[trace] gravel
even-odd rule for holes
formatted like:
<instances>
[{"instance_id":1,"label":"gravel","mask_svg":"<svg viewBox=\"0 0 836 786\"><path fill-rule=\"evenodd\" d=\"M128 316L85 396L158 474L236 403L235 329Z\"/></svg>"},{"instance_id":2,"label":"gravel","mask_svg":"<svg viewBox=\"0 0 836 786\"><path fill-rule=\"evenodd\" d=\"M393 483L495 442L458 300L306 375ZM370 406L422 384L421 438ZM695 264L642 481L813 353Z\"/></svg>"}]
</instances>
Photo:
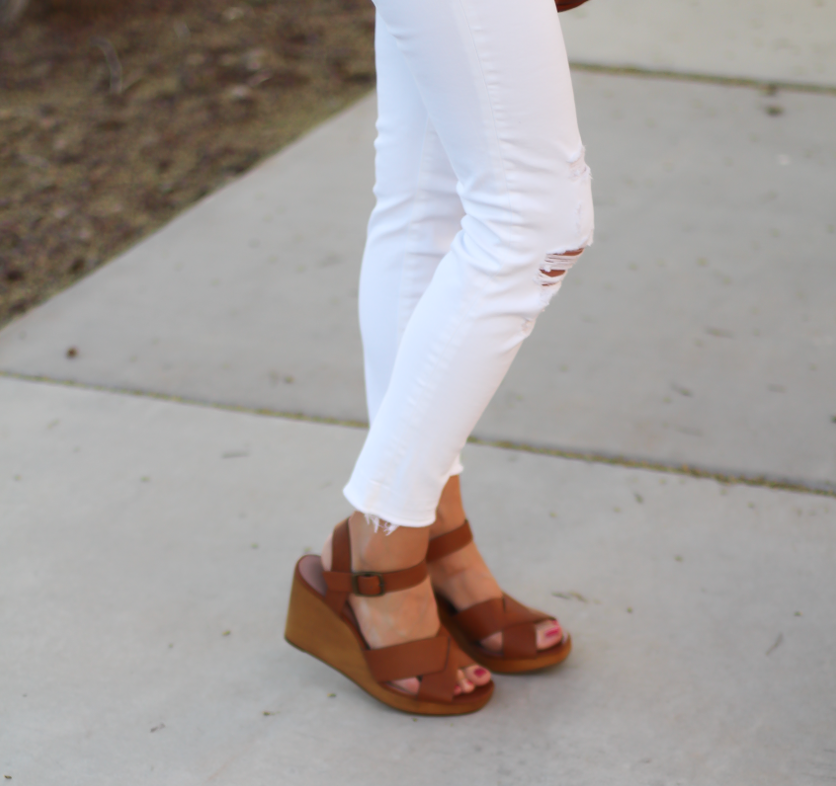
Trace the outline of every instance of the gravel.
<instances>
[{"instance_id":1,"label":"gravel","mask_svg":"<svg viewBox=\"0 0 836 786\"><path fill-rule=\"evenodd\" d=\"M137 0L123 5L103 0L34 0L17 24L0 28L0 326L84 276L200 199L368 91L374 84L373 34L374 10L369 0L252 0L248 3L225 0Z\"/></svg>"}]
</instances>

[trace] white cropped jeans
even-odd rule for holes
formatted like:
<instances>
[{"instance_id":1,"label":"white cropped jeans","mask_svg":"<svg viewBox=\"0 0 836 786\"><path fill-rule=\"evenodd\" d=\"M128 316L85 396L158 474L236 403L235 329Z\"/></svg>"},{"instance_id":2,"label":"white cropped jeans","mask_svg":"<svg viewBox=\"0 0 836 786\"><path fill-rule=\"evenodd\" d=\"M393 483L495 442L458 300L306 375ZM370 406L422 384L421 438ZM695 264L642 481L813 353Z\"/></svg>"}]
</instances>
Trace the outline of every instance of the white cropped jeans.
<instances>
[{"instance_id":1,"label":"white cropped jeans","mask_svg":"<svg viewBox=\"0 0 836 786\"><path fill-rule=\"evenodd\" d=\"M344 494L355 509L399 526L425 526L433 523L441 491L449 477L460 472L459 454L539 314L559 288L563 277L550 278L543 271L567 270L576 258L564 254L588 246L592 242L593 218L590 177L577 124L571 78L554 0L376 0L377 124L375 197L361 272L359 300L370 430Z\"/></svg>"}]
</instances>

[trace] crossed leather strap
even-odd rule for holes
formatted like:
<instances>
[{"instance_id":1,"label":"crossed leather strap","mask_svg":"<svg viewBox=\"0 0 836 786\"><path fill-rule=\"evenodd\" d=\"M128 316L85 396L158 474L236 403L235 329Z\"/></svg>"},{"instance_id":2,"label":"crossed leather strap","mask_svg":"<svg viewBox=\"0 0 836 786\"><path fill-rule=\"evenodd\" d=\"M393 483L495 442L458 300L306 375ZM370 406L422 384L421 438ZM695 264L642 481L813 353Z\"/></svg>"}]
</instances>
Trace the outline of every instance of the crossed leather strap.
<instances>
[{"instance_id":1,"label":"crossed leather strap","mask_svg":"<svg viewBox=\"0 0 836 786\"><path fill-rule=\"evenodd\" d=\"M535 624L553 618L548 615L530 609L503 592L503 597L491 599L474 605L464 610L453 613L453 619L470 640L477 643L489 636L501 632L503 636L503 657L517 659L537 657L537 652ZM430 540L427 556L427 562L435 561L464 547L473 540L470 524L466 521L460 527Z\"/></svg>"},{"instance_id":2,"label":"crossed leather strap","mask_svg":"<svg viewBox=\"0 0 836 786\"><path fill-rule=\"evenodd\" d=\"M414 677L419 677L420 687L416 698L437 702L453 701L457 678L457 670L471 664L470 660L453 641L443 625L435 637L405 643L377 649L364 649L364 656L375 681L383 683ZM332 542L332 570L322 572L327 587L325 602L338 614L345 616L359 630L347 601L350 594L366 597L376 597L387 593L406 589L420 584L428 576L426 559L407 569L390 572L352 572L350 539L347 519L335 527Z\"/></svg>"}]
</instances>

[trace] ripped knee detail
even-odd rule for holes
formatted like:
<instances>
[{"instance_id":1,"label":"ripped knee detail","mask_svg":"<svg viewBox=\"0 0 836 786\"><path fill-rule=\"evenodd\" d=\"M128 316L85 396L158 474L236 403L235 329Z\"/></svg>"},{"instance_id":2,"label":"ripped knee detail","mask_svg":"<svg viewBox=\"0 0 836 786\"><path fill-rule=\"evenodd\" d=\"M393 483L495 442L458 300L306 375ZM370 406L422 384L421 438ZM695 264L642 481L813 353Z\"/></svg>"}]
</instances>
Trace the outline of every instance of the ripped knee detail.
<instances>
[{"instance_id":1,"label":"ripped knee detail","mask_svg":"<svg viewBox=\"0 0 836 786\"><path fill-rule=\"evenodd\" d=\"M561 253L547 254L543 263L535 275L535 281L539 290L541 302L541 311L545 309L559 290L566 274L578 260L584 251L585 247L576 250ZM536 317L524 320L522 332L524 336L528 336L533 328Z\"/></svg>"},{"instance_id":2,"label":"ripped knee detail","mask_svg":"<svg viewBox=\"0 0 836 786\"><path fill-rule=\"evenodd\" d=\"M559 288L565 275L581 256L585 249L580 249L557 254L547 254L543 264L537 272L536 281L544 289L553 291L548 293L549 298L554 295Z\"/></svg>"}]
</instances>

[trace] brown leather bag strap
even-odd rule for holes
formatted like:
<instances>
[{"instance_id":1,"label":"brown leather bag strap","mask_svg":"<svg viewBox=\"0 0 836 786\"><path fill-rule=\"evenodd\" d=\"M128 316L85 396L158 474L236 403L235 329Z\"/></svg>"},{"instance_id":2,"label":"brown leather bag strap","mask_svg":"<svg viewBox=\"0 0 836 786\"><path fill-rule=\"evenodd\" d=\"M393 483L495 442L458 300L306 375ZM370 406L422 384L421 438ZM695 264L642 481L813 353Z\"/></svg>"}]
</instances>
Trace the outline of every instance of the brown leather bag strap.
<instances>
[{"instance_id":1,"label":"brown leather bag strap","mask_svg":"<svg viewBox=\"0 0 836 786\"><path fill-rule=\"evenodd\" d=\"M468 522L466 519L463 524L457 528L430 540L427 553L426 559L428 563L439 559L461 549L473 540L472 533Z\"/></svg>"},{"instance_id":2,"label":"brown leather bag strap","mask_svg":"<svg viewBox=\"0 0 836 786\"><path fill-rule=\"evenodd\" d=\"M558 12L564 12L575 8L581 5L588 0L556 0L556 6Z\"/></svg>"}]
</instances>

